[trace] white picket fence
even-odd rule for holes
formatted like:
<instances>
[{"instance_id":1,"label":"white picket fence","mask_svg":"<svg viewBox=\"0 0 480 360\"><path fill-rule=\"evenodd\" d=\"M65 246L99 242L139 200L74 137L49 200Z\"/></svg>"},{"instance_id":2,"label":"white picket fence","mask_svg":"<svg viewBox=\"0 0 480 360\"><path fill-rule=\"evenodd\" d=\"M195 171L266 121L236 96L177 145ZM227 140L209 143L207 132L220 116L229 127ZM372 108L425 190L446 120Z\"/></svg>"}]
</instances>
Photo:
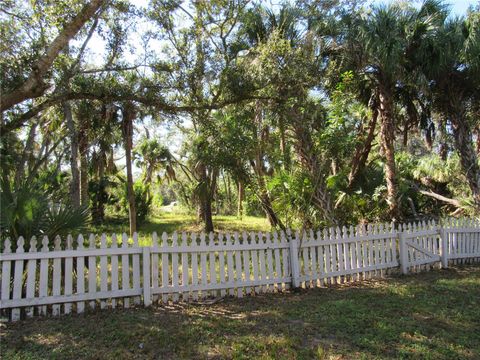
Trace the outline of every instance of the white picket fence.
<instances>
[{"instance_id":1,"label":"white picket fence","mask_svg":"<svg viewBox=\"0 0 480 360\"><path fill-rule=\"evenodd\" d=\"M151 247L140 247L136 233L131 240L124 233L122 237L102 235L98 237L90 234L87 242L81 235L74 241L70 235L63 243L57 236L51 244L45 236L39 245L34 237L27 245L20 236L14 253L7 238L1 258L1 281L0 310L13 320L36 315L82 313L86 309L128 307L132 304L149 306L154 301L195 301L214 297L233 296L240 297L257 293L282 291L291 287L317 287L384 276L388 272L400 270L404 273L426 269L435 266L447 267L450 263L480 261L480 222L468 219L456 220L449 219L440 226L432 222L400 225L395 229L392 224L384 224L326 229L321 231L294 232L212 234L163 234L160 239L153 233Z\"/></svg>"}]
</instances>

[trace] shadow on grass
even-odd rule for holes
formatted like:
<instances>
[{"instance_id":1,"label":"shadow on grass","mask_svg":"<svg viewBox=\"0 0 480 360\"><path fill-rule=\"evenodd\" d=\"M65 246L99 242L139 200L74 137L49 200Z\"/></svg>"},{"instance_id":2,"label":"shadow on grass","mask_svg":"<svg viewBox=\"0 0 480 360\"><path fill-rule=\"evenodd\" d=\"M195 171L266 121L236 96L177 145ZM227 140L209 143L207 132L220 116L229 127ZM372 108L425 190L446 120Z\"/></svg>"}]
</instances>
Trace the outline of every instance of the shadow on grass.
<instances>
[{"instance_id":1,"label":"shadow on grass","mask_svg":"<svg viewBox=\"0 0 480 360\"><path fill-rule=\"evenodd\" d=\"M410 358L415 359L480 359L480 267L471 266L404 277L394 277L384 281L370 281L347 286L306 290L295 293L260 295L238 299L228 299L210 306L185 304L157 306L151 308L97 312L81 316L34 320L2 325L2 351L4 359L75 358L122 359L232 358L239 359L312 359Z\"/></svg>"}]
</instances>

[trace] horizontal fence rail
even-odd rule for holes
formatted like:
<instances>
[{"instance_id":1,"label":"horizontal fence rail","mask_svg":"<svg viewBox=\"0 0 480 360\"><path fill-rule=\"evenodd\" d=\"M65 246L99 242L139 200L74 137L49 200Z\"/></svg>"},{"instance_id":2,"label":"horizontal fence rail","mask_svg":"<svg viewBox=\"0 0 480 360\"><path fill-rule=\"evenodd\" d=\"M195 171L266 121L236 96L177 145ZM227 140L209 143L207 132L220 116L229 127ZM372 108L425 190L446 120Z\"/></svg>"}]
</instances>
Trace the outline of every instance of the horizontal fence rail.
<instances>
[{"instance_id":1,"label":"horizontal fence rail","mask_svg":"<svg viewBox=\"0 0 480 360\"><path fill-rule=\"evenodd\" d=\"M137 233L131 239L126 235L105 235L62 239L57 236L52 242L45 236L40 241L34 237L27 242L21 237L13 244L6 238L0 258L1 267L0 310L13 320L36 315L82 313L87 309L127 307L142 304L147 306L154 302L196 301L227 296L241 297L258 293L279 292L294 287L315 287L381 277L390 272L400 271L405 274L411 271L427 270L433 266L443 266L480 260L480 222L470 219L447 219L440 225L433 222L404 224L374 224L325 229L321 231L274 232L270 233L256 232L205 234L174 233L170 236L164 233L159 238L155 232L152 236L152 245L148 247L139 246Z\"/></svg>"}]
</instances>

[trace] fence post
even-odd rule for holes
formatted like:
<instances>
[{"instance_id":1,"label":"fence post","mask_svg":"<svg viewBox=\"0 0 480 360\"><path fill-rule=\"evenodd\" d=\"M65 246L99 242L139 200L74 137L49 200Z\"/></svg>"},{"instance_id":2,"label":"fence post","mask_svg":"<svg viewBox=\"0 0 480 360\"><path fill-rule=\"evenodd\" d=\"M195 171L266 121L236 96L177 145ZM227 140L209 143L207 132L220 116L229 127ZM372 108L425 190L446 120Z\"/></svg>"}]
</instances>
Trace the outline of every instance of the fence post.
<instances>
[{"instance_id":1,"label":"fence post","mask_svg":"<svg viewBox=\"0 0 480 360\"><path fill-rule=\"evenodd\" d=\"M292 238L290 229L287 229L287 235L290 241L290 261L291 267L292 283L292 287L297 289L300 285L299 276L299 262L298 255L299 257L298 245L298 241L297 237L293 238Z\"/></svg>"},{"instance_id":2,"label":"fence post","mask_svg":"<svg viewBox=\"0 0 480 360\"><path fill-rule=\"evenodd\" d=\"M152 270L150 264L150 247L143 247L143 258L142 256L143 264L143 294L144 306L146 307L150 306L152 302L151 295L151 282L150 280L151 276L151 272Z\"/></svg>"},{"instance_id":3,"label":"fence post","mask_svg":"<svg viewBox=\"0 0 480 360\"><path fill-rule=\"evenodd\" d=\"M405 234L401 231L399 234L399 245L400 261L401 273L406 275L407 273L408 275L408 260L407 247Z\"/></svg>"},{"instance_id":4,"label":"fence post","mask_svg":"<svg viewBox=\"0 0 480 360\"><path fill-rule=\"evenodd\" d=\"M441 262L442 268L448 268L448 238L446 233L443 227L439 229L439 233L441 244Z\"/></svg>"}]
</instances>

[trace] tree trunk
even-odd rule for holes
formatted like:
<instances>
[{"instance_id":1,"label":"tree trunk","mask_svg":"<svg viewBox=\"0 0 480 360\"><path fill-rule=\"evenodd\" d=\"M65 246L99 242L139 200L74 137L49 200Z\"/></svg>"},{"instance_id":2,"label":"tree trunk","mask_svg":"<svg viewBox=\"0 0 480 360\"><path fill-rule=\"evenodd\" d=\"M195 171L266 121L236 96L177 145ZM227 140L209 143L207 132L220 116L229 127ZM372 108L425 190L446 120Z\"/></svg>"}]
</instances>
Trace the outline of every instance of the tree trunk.
<instances>
[{"instance_id":1,"label":"tree trunk","mask_svg":"<svg viewBox=\"0 0 480 360\"><path fill-rule=\"evenodd\" d=\"M196 166L196 172L199 178L199 183L204 185L197 194L199 202L198 206L197 211L198 220L204 222L204 230L207 232L213 232L214 230L212 214L212 197L215 186L216 176L215 172L210 174L211 178L209 178L209 174L207 172L207 166L203 162L199 162Z\"/></svg>"},{"instance_id":2,"label":"tree trunk","mask_svg":"<svg viewBox=\"0 0 480 360\"><path fill-rule=\"evenodd\" d=\"M242 181L240 179L238 182L238 197L237 202L238 200L237 207L237 216L241 221L243 217L243 209L244 189L244 185Z\"/></svg>"},{"instance_id":3,"label":"tree trunk","mask_svg":"<svg viewBox=\"0 0 480 360\"><path fill-rule=\"evenodd\" d=\"M445 129L445 123L444 119L443 119L438 122L439 141L439 145L438 154L443 161L447 161L448 152L447 137Z\"/></svg>"},{"instance_id":4,"label":"tree trunk","mask_svg":"<svg viewBox=\"0 0 480 360\"><path fill-rule=\"evenodd\" d=\"M478 126L475 128L476 142L476 146L477 156L479 156L480 154L480 126ZM480 114L479 115L480 117Z\"/></svg>"},{"instance_id":5,"label":"tree trunk","mask_svg":"<svg viewBox=\"0 0 480 360\"><path fill-rule=\"evenodd\" d=\"M378 116L378 112L376 109L372 109L372 118L369 123L368 128L368 133L363 143L359 143L356 147L354 155L352 159L351 165L351 169L348 176L348 183L347 190L351 190L358 176L364 169L370 152L372 147L372 143L375 137L375 133Z\"/></svg>"},{"instance_id":6,"label":"tree trunk","mask_svg":"<svg viewBox=\"0 0 480 360\"><path fill-rule=\"evenodd\" d=\"M258 189L257 196L261 203L262 208L264 211L270 224L274 228L279 228L285 231L285 227L278 216L276 214L273 208L269 193L268 192L265 180L265 168L263 160L264 156L263 146L266 140L267 129L263 124L262 105L258 99L255 103L255 119L257 142L255 157L255 161L250 161L256 175L257 185Z\"/></svg>"},{"instance_id":7,"label":"tree trunk","mask_svg":"<svg viewBox=\"0 0 480 360\"><path fill-rule=\"evenodd\" d=\"M451 116L455 145L460 157L460 162L468 182L468 184L472 192L475 207L480 210L480 171L479 169L477 155L473 146L472 132L466 119L461 110Z\"/></svg>"},{"instance_id":8,"label":"tree trunk","mask_svg":"<svg viewBox=\"0 0 480 360\"><path fill-rule=\"evenodd\" d=\"M133 105L130 101L124 105L123 112L123 128L124 144L126 161L127 181L127 194L129 206L129 212L130 234L131 237L137 229L136 224L136 213L135 198L133 186L132 163L132 157L131 153L133 144L133 120L135 117L135 110Z\"/></svg>"},{"instance_id":9,"label":"tree trunk","mask_svg":"<svg viewBox=\"0 0 480 360\"><path fill-rule=\"evenodd\" d=\"M71 106L70 102L63 102L63 109L69 136L70 138L70 161L71 175L72 177L70 187L70 196L72 204L75 208L80 207L80 172L78 166L78 155L79 149L77 132L75 126L72 114Z\"/></svg>"},{"instance_id":10,"label":"tree trunk","mask_svg":"<svg viewBox=\"0 0 480 360\"><path fill-rule=\"evenodd\" d=\"M18 184L24 180L25 174L25 169L27 161L32 154L35 139L37 124L35 121L31 126L29 132L26 142L25 147L23 151L22 156L16 167L15 180L16 184Z\"/></svg>"},{"instance_id":11,"label":"tree trunk","mask_svg":"<svg viewBox=\"0 0 480 360\"><path fill-rule=\"evenodd\" d=\"M82 206L88 206L89 202L88 185L88 128L89 126L88 119L80 119L80 128L78 132L78 147L80 159L80 200Z\"/></svg>"},{"instance_id":12,"label":"tree trunk","mask_svg":"<svg viewBox=\"0 0 480 360\"><path fill-rule=\"evenodd\" d=\"M385 158L385 165L384 169L387 188L387 204L388 202L390 216L393 221L398 221L400 218L400 211L398 201L398 191L396 177L395 150L394 151L395 130L393 106L393 97L387 89L381 88L379 92L379 99L380 103L379 114L381 121L381 127L380 131L381 135L381 140L383 151Z\"/></svg>"}]
</instances>

